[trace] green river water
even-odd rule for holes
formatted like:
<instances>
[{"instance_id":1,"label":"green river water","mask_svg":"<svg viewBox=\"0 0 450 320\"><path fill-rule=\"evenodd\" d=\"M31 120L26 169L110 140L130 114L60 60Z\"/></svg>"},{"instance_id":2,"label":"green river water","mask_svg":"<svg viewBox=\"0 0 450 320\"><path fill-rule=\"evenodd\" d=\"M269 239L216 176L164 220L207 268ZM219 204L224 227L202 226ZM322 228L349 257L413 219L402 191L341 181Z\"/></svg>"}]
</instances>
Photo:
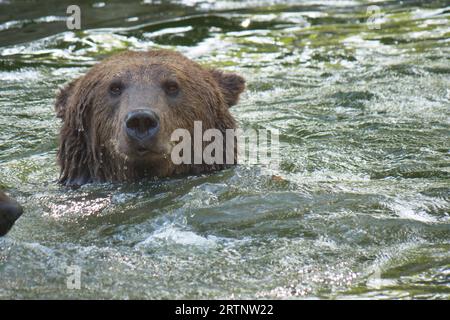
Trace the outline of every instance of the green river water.
<instances>
[{"instance_id":1,"label":"green river water","mask_svg":"<svg viewBox=\"0 0 450 320\"><path fill-rule=\"evenodd\" d=\"M82 13L81 30L71 31L66 28L66 7L75 1L29 1L1 0L0 5L0 186L24 205L25 213L6 237L0 239L0 298L118 298L122 299L213 298L303 299L307 298L450 299L450 3L446 1L278 1L274 0L236 1L115 1L107 2L77 1ZM92 184L73 191L57 185L59 170L56 163L57 135L61 123L52 112L56 89L81 74L104 57L126 49L143 50L153 48L173 48L204 64L244 75L249 87L232 111L242 128L278 129L280 133L280 165L275 174L283 179L272 179L257 166L240 166L212 174L130 184ZM81 290L67 288L68 267L75 267L81 271ZM380 15L374 18L368 6L377 4Z\"/></svg>"}]
</instances>

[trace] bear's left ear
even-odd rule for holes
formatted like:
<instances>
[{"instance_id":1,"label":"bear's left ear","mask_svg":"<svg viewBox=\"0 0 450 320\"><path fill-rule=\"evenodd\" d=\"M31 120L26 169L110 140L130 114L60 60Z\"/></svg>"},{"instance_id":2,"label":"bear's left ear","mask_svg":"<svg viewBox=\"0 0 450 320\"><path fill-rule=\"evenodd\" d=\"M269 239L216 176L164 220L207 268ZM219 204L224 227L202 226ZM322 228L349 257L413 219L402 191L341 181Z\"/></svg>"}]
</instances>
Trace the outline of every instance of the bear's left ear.
<instances>
[{"instance_id":1,"label":"bear's left ear","mask_svg":"<svg viewBox=\"0 0 450 320\"><path fill-rule=\"evenodd\" d=\"M245 87L245 82L244 78L236 74L232 73L226 73L216 69L212 69L211 73L213 77L218 83L221 90L224 96L225 100L229 107L233 106L238 102L240 94L244 91Z\"/></svg>"},{"instance_id":2,"label":"bear's left ear","mask_svg":"<svg viewBox=\"0 0 450 320\"><path fill-rule=\"evenodd\" d=\"M56 98L55 107L56 116L64 121L65 117L65 113L67 105L68 100L74 90L74 88L77 82L80 78L78 78L63 86L65 87L61 88L57 94Z\"/></svg>"}]
</instances>

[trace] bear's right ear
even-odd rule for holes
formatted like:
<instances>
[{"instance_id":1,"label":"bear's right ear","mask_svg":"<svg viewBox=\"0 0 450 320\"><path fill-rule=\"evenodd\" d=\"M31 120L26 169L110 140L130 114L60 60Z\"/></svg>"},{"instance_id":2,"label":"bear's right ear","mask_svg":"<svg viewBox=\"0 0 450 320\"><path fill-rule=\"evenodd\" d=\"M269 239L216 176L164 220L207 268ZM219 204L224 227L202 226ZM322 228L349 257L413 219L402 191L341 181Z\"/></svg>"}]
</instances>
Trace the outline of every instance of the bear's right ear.
<instances>
[{"instance_id":1,"label":"bear's right ear","mask_svg":"<svg viewBox=\"0 0 450 320\"><path fill-rule=\"evenodd\" d=\"M55 107L56 116L64 121L65 117L65 113L67 105L68 100L71 95L73 92L76 84L79 80L81 78L77 78L64 86L65 87L61 88L57 94L56 98Z\"/></svg>"}]
</instances>

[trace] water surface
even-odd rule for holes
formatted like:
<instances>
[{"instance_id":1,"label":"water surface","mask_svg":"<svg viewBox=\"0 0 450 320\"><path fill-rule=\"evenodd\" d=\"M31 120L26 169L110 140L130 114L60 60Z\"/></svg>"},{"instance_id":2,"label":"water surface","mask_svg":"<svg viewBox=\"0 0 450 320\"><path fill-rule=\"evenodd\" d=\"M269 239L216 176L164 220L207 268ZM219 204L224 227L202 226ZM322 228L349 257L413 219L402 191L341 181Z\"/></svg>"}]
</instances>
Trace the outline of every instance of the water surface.
<instances>
[{"instance_id":1,"label":"water surface","mask_svg":"<svg viewBox=\"0 0 450 320\"><path fill-rule=\"evenodd\" d=\"M72 32L65 27L66 9L72 1L48 1L37 3L9 0L0 2L0 187L5 188L25 206L25 213L7 237L0 239L0 298L226 298L377 298L450 298L450 8L447 1L377 1L382 17L368 25L367 9L371 1L149 1L78 2L82 11L82 30ZM249 88L232 111L242 128L269 128L280 130L281 162L275 181L257 166L242 166L212 174L130 184L95 184L72 191L57 185L58 169L55 161L59 123L52 110L56 89L108 55L128 49L143 50L152 48L173 48L206 65L245 75ZM67 289L68 265L81 268L81 290Z\"/></svg>"}]
</instances>

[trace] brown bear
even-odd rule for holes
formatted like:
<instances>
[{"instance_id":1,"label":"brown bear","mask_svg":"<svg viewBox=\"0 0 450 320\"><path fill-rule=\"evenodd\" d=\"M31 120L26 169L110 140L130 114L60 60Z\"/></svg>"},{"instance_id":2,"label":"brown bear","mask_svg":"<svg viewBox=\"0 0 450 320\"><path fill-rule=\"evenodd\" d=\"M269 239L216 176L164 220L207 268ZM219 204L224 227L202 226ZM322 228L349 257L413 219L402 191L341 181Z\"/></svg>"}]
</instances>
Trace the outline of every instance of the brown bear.
<instances>
[{"instance_id":1,"label":"brown bear","mask_svg":"<svg viewBox=\"0 0 450 320\"><path fill-rule=\"evenodd\" d=\"M56 114L63 122L60 134L58 161L61 169L59 182L65 185L77 186L93 182L109 182L132 181L150 177L166 177L181 174L208 172L225 168L227 164L198 162L175 164L170 157L175 144L170 138L175 129L184 129L194 136L194 121L201 121L203 131L210 129L217 129L225 135L226 130L236 128L236 123L229 111L230 107L236 104L245 87L245 80L238 75L204 67L177 52L166 50L153 50L146 52L124 52L106 59L94 66L84 75L72 81L62 89L57 96L55 107ZM225 143L223 158L228 149Z\"/></svg>"},{"instance_id":2,"label":"brown bear","mask_svg":"<svg viewBox=\"0 0 450 320\"><path fill-rule=\"evenodd\" d=\"M14 200L8 197L4 192L0 191L0 236L6 235L11 228L15 222L22 214L23 210L21 206Z\"/></svg>"}]
</instances>

